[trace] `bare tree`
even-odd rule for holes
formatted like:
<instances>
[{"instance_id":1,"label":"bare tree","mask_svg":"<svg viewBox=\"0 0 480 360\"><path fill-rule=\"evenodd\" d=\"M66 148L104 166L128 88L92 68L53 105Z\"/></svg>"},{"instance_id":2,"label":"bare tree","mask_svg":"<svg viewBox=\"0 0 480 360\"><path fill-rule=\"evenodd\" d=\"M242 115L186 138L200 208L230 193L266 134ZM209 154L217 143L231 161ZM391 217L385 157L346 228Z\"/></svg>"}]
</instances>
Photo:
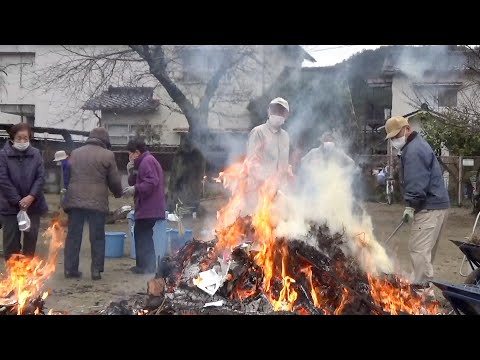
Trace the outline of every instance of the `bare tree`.
<instances>
[{"instance_id":1,"label":"bare tree","mask_svg":"<svg viewBox=\"0 0 480 360\"><path fill-rule=\"evenodd\" d=\"M480 131L480 48L465 45L461 63L457 63L457 70L462 71L462 79L459 81L455 90L458 94L457 100L450 104L441 104L442 91L435 86L423 86L420 84L412 84L408 91L403 91L403 95L409 105L415 109L420 109L439 110L431 112L439 114L438 120L445 125L453 128L462 129L466 131Z\"/></svg>"},{"instance_id":2,"label":"bare tree","mask_svg":"<svg viewBox=\"0 0 480 360\"><path fill-rule=\"evenodd\" d=\"M101 47L97 48L62 46L55 54L57 61L35 71L32 90L40 89L61 91L73 98L84 96L85 100L100 93L108 86L157 86L167 93L171 101L165 101L161 104L173 111L183 113L190 127L187 136L183 138L175 158L169 184L168 201L170 209L180 199L185 202L198 202L201 192L201 181L204 174L206 161L203 154L207 153L211 135L208 126L208 117L214 106L222 113L220 103L237 103L251 95L245 92L240 74L249 74L260 60L256 58L253 46L219 46L197 48L190 46L148 45L129 45L115 48ZM190 79L185 78L185 59L192 61L191 70L202 69L207 65L208 71L203 71ZM206 50L216 51L214 58L207 54ZM206 59L211 61L207 64L198 64ZM196 55L189 51L197 51Z\"/></svg>"},{"instance_id":3,"label":"bare tree","mask_svg":"<svg viewBox=\"0 0 480 360\"><path fill-rule=\"evenodd\" d=\"M462 61L457 64L457 70L463 74L455 86L453 101L441 101L441 97L446 95L437 86L422 86L422 84L412 84L408 91L402 91L406 101L412 108L428 110L428 115L422 115L423 134L434 149L443 168L447 170L454 180L458 182L458 174L450 167L443 163L441 155L443 149L447 149L455 155L472 156L480 154L480 136L477 135L480 128L480 48L467 45L463 48Z\"/></svg>"},{"instance_id":4,"label":"bare tree","mask_svg":"<svg viewBox=\"0 0 480 360\"><path fill-rule=\"evenodd\" d=\"M4 76L5 76L9 75L7 73L3 67L0 67L0 96L5 85L5 80Z\"/></svg>"}]
</instances>

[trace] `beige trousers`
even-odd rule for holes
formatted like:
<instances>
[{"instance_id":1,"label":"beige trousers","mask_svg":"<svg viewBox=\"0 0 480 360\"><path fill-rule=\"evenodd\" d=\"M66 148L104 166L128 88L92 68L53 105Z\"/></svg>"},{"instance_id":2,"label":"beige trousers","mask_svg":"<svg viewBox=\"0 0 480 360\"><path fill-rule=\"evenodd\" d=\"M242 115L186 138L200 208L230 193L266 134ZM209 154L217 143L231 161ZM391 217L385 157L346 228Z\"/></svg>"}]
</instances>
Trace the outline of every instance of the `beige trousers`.
<instances>
[{"instance_id":1,"label":"beige trousers","mask_svg":"<svg viewBox=\"0 0 480 360\"><path fill-rule=\"evenodd\" d=\"M440 210L423 210L415 214L412 225L410 238L408 246L413 267L413 283L419 284L427 282L432 280L434 275L432 264L434 260L439 242L443 234L448 214L448 209Z\"/></svg>"}]
</instances>

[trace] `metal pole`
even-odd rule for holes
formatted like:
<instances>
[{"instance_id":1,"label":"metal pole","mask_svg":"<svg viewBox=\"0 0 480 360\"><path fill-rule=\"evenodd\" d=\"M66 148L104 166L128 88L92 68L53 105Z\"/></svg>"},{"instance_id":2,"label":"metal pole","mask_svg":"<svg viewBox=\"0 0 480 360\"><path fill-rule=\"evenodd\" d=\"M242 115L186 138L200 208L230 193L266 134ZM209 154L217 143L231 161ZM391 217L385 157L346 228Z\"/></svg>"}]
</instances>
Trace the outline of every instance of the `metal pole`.
<instances>
[{"instance_id":1,"label":"metal pole","mask_svg":"<svg viewBox=\"0 0 480 360\"><path fill-rule=\"evenodd\" d=\"M391 175L393 172L393 148L392 143L390 138L388 141L389 160L389 171Z\"/></svg>"},{"instance_id":2,"label":"metal pole","mask_svg":"<svg viewBox=\"0 0 480 360\"><path fill-rule=\"evenodd\" d=\"M458 205L459 207L462 206L462 184L463 178L462 180L463 174L463 157L461 156L459 156L459 163L458 167L459 171L458 182Z\"/></svg>"}]
</instances>

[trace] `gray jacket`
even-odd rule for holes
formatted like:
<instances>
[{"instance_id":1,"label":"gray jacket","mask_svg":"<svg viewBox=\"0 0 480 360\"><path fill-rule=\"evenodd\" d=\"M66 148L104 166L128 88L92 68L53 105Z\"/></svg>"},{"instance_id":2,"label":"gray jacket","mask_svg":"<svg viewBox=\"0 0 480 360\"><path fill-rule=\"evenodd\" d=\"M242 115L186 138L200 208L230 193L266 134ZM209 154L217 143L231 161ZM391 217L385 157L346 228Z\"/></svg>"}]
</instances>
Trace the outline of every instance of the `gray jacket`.
<instances>
[{"instance_id":1,"label":"gray jacket","mask_svg":"<svg viewBox=\"0 0 480 360\"><path fill-rule=\"evenodd\" d=\"M117 167L114 153L107 149L110 142L108 132L102 128L96 128L91 131L89 138L84 146L73 150L69 158L71 173L70 180L67 191L65 195L64 209L67 211L74 208L81 209L93 210L106 213L109 211L109 204L108 199L110 190L116 198L120 198L122 194L122 188L121 179Z\"/></svg>"},{"instance_id":2,"label":"gray jacket","mask_svg":"<svg viewBox=\"0 0 480 360\"><path fill-rule=\"evenodd\" d=\"M418 211L424 210L445 209L449 208L450 204L448 192L445 186L441 168L437 159L430 145L417 133L413 132L410 136L406 145L402 148L401 153L402 182L404 189L404 198L407 205Z\"/></svg>"}]
</instances>

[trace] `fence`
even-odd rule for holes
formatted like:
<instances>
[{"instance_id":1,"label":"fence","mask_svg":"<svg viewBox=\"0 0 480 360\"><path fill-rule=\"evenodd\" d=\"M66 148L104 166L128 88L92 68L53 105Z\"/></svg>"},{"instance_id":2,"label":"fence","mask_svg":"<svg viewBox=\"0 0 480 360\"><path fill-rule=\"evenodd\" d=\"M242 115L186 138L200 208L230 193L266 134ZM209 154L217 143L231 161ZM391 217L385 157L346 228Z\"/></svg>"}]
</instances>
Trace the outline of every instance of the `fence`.
<instances>
[{"instance_id":1,"label":"fence","mask_svg":"<svg viewBox=\"0 0 480 360\"><path fill-rule=\"evenodd\" d=\"M465 157L457 156L442 156L438 158L444 174L444 180L449 192L451 204L458 206L472 206L470 201L472 188L472 180L474 180L474 186L477 178L477 172L480 167L480 156ZM367 179L367 192L372 193L376 186L375 179L371 174L373 169L375 169L382 165L388 164L390 157L387 155L363 155L357 157L357 162L363 170L363 174ZM399 173L399 159L393 156L393 166L395 175ZM397 185L396 189L398 192L399 188Z\"/></svg>"}]
</instances>

